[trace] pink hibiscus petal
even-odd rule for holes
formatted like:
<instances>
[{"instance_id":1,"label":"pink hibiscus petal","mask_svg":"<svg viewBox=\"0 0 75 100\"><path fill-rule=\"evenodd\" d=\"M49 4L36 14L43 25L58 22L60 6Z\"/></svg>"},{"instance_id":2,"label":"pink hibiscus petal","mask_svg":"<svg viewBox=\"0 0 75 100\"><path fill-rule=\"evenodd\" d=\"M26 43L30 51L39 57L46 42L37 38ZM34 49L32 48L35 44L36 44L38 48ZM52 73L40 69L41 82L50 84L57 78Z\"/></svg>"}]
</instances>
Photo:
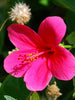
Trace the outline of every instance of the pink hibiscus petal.
<instances>
[{"instance_id":1,"label":"pink hibiscus petal","mask_svg":"<svg viewBox=\"0 0 75 100\"><path fill-rule=\"evenodd\" d=\"M47 68L49 67L46 66L48 66L48 62L47 62L46 58L38 58L35 62L34 60L32 67L27 71L25 75L24 80L26 83L27 88L32 91L39 91L44 89L48 84L52 77L52 75L50 71L51 70Z\"/></svg>"},{"instance_id":2,"label":"pink hibiscus petal","mask_svg":"<svg viewBox=\"0 0 75 100\"><path fill-rule=\"evenodd\" d=\"M57 78L61 80L68 80L72 79L75 75L75 59L73 55L66 49L58 46L56 49L55 53L52 58L50 58L51 65L51 69L52 75L53 75Z\"/></svg>"},{"instance_id":3,"label":"pink hibiscus petal","mask_svg":"<svg viewBox=\"0 0 75 100\"><path fill-rule=\"evenodd\" d=\"M66 25L61 17L55 16L51 17L47 17L46 19L42 20L44 21L40 24L38 32L41 37L44 41L49 47L54 47L58 45L61 41L65 34L66 30Z\"/></svg>"},{"instance_id":4,"label":"pink hibiscus petal","mask_svg":"<svg viewBox=\"0 0 75 100\"><path fill-rule=\"evenodd\" d=\"M29 55L31 55L33 51L34 52L37 52L34 50L30 50L28 51L16 51L7 56L4 61L4 69L5 69L7 73L11 74L12 76L19 77L23 77L28 69L30 68L32 64L30 63L28 62L30 61L28 61L26 56ZM31 56L27 56L29 57Z\"/></svg>"},{"instance_id":5,"label":"pink hibiscus petal","mask_svg":"<svg viewBox=\"0 0 75 100\"><path fill-rule=\"evenodd\" d=\"M18 48L24 50L24 49L27 50L37 48L35 47L40 46L40 41L42 45L43 44L44 44L42 40L38 34L35 34L37 33L28 27L24 25L18 24L13 24L9 26L7 30L8 30L8 35L11 42Z\"/></svg>"}]
</instances>

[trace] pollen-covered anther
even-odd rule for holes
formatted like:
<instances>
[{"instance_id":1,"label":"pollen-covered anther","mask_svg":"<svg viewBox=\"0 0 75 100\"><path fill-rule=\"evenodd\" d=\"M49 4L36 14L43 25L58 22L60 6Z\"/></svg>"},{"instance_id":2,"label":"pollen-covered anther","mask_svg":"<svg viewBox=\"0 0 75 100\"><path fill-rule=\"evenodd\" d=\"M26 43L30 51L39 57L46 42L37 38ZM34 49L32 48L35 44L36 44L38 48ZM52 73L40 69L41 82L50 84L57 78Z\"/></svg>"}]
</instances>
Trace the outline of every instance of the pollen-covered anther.
<instances>
[{"instance_id":1,"label":"pollen-covered anther","mask_svg":"<svg viewBox=\"0 0 75 100\"><path fill-rule=\"evenodd\" d=\"M36 55L35 52L33 52L29 54L24 54L22 57L21 53L18 58L19 61L20 59L21 63L25 63L26 62L31 63L31 62L36 60L38 57L38 52Z\"/></svg>"},{"instance_id":2,"label":"pollen-covered anther","mask_svg":"<svg viewBox=\"0 0 75 100\"><path fill-rule=\"evenodd\" d=\"M29 53L31 54L27 54L27 56L32 56L33 53Z\"/></svg>"},{"instance_id":3,"label":"pollen-covered anther","mask_svg":"<svg viewBox=\"0 0 75 100\"><path fill-rule=\"evenodd\" d=\"M36 54L31 57L30 58L28 61L28 63L32 63L31 62L36 60L38 57Z\"/></svg>"}]
</instances>

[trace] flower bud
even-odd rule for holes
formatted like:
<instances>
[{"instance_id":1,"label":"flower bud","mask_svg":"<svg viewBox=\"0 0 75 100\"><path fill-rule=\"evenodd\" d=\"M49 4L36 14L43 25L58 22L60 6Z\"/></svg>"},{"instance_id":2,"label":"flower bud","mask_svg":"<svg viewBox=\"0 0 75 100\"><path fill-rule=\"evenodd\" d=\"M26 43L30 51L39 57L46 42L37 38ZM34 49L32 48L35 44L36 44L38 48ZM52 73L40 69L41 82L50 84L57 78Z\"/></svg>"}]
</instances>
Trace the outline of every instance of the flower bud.
<instances>
[{"instance_id":1,"label":"flower bud","mask_svg":"<svg viewBox=\"0 0 75 100\"><path fill-rule=\"evenodd\" d=\"M62 95L63 94L59 92L60 89L56 86L56 82L53 83L55 84L49 85L48 84L47 90L47 94L51 96L52 98L56 98Z\"/></svg>"}]
</instances>

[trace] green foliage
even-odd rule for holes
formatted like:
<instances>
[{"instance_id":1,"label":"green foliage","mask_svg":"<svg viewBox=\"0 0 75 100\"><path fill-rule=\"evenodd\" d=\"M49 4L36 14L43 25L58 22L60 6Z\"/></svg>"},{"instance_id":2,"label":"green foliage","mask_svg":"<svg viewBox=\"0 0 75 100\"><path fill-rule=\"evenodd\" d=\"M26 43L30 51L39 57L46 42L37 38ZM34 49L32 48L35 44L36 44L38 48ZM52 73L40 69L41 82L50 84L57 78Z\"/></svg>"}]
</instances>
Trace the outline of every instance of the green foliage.
<instances>
[{"instance_id":1,"label":"green foliage","mask_svg":"<svg viewBox=\"0 0 75 100\"><path fill-rule=\"evenodd\" d=\"M3 30L1 31L0 32L0 55L2 52L3 47L4 43L4 41L5 33L4 35L5 31ZM1 28L1 24L2 24L1 22L0 26ZM0 12L0 14L1 14L1 13ZM4 29L4 28L3 27L3 29Z\"/></svg>"},{"instance_id":2,"label":"green foliage","mask_svg":"<svg viewBox=\"0 0 75 100\"><path fill-rule=\"evenodd\" d=\"M37 92L35 92L31 95L33 96L30 96L30 100L40 100L40 98Z\"/></svg>"},{"instance_id":3,"label":"green foliage","mask_svg":"<svg viewBox=\"0 0 75 100\"><path fill-rule=\"evenodd\" d=\"M62 96L61 96L56 100L73 100L73 90L74 92L73 85L73 80L67 81L63 81L55 79L57 83L58 88L59 87L61 94L62 92Z\"/></svg>"},{"instance_id":4,"label":"green foliage","mask_svg":"<svg viewBox=\"0 0 75 100\"><path fill-rule=\"evenodd\" d=\"M60 43L59 46L66 48L75 48L75 46L67 45L63 44L65 43Z\"/></svg>"},{"instance_id":5,"label":"green foliage","mask_svg":"<svg viewBox=\"0 0 75 100\"><path fill-rule=\"evenodd\" d=\"M74 89L73 98L75 98L75 76L73 79L73 83Z\"/></svg>"},{"instance_id":6,"label":"green foliage","mask_svg":"<svg viewBox=\"0 0 75 100\"><path fill-rule=\"evenodd\" d=\"M0 81L0 88L2 84Z\"/></svg>"},{"instance_id":7,"label":"green foliage","mask_svg":"<svg viewBox=\"0 0 75 100\"><path fill-rule=\"evenodd\" d=\"M4 98L7 100L18 100L13 98L13 97L6 95L4 95Z\"/></svg>"},{"instance_id":8,"label":"green foliage","mask_svg":"<svg viewBox=\"0 0 75 100\"><path fill-rule=\"evenodd\" d=\"M67 36L66 40L67 40L69 44L75 44L75 31L71 33L69 33L71 34Z\"/></svg>"},{"instance_id":9,"label":"green foliage","mask_svg":"<svg viewBox=\"0 0 75 100\"><path fill-rule=\"evenodd\" d=\"M75 0L53 0L53 2L57 5L68 9L74 12L75 12Z\"/></svg>"},{"instance_id":10,"label":"green foliage","mask_svg":"<svg viewBox=\"0 0 75 100\"><path fill-rule=\"evenodd\" d=\"M9 0L0 0L0 54L1 54L3 49L5 37L5 33L6 31L4 26L2 30L1 31L1 27L5 20L6 20L7 12L6 14L7 5L7 1Z\"/></svg>"},{"instance_id":11,"label":"green foliage","mask_svg":"<svg viewBox=\"0 0 75 100\"><path fill-rule=\"evenodd\" d=\"M48 0L39 0L39 2L41 5L48 6Z\"/></svg>"},{"instance_id":12,"label":"green foliage","mask_svg":"<svg viewBox=\"0 0 75 100\"><path fill-rule=\"evenodd\" d=\"M73 31L75 31L75 13L70 11L67 11L66 14L65 20L67 25L67 29L69 32L69 33Z\"/></svg>"},{"instance_id":13,"label":"green foliage","mask_svg":"<svg viewBox=\"0 0 75 100\"><path fill-rule=\"evenodd\" d=\"M1 100L5 100L6 97L7 98L11 98L12 97L18 100L26 100L26 99L28 96L30 92L30 91L27 90L25 86L25 83L24 83L22 78L15 78L9 75L4 81L2 85L1 84L0 93L0 98ZM6 95L8 96L5 96ZM8 97L9 96L11 97ZM7 100L9 99L6 99Z\"/></svg>"}]
</instances>

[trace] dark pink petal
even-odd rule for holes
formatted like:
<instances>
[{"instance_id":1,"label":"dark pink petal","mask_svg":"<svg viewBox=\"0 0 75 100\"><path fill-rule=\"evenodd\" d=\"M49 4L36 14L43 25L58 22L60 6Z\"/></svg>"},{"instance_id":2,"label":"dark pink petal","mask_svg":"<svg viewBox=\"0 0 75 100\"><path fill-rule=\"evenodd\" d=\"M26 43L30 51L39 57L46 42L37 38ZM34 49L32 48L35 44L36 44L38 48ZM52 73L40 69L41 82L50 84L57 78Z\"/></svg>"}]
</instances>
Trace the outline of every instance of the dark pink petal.
<instances>
[{"instance_id":1,"label":"dark pink petal","mask_svg":"<svg viewBox=\"0 0 75 100\"><path fill-rule=\"evenodd\" d=\"M44 58L39 58L35 61L34 61L32 66L27 72L25 75L24 80L26 83L27 88L32 91L39 91L44 89L48 84L52 77L52 75L50 71L50 69L48 69L48 63L46 59Z\"/></svg>"},{"instance_id":2,"label":"dark pink petal","mask_svg":"<svg viewBox=\"0 0 75 100\"><path fill-rule=\"evenodd\" d=\"M68 80L72 79L75 75L75 59L73 55L66 49L58 46L56 49L55 53L51 59L50 57L51 67L51 71L53 75L57 78L61 80Z\"/></svg>"},{"instance_id":3,"label":"dark pink petal","mask_svg":"<svg viewBox=\"0 0 75 100\"><path fill-rule=\"evenodd\" d=\"M31 51L16 51L7 56L4 61L4 68L6 71L8 73L16 77L23 77L28 69L31 67L31 63L29 63L29 61L27 59L26 55L28 55L29 53L29 55L33 52L35 51L33 50L29 50Z\"/></svg>"},{"instance_id":4,"label":"dark pink petal","mask_svg":"<svg viewBox=\"0 0 75 100\"><path fill-rule=\"evenodd\" d=\"M47 17L46 19L42 20L44 21L40 24L38 32L41 37L44 41L49 47L54 47L58 45L61 41L65 34L66 30L66 25L61 17L55 16L51 17Z\"/></svg>"},{"instance_id":5,"label":"dark pink petal","mask_svg":"<svg viewBox=\"0 0 75 100\"><path fill-rule=\"evenodd\" d=\"M13 24L9 26L7 30L8 30L8 35L10 40L17 48L25 50L23 49L27 50L26 49L28 50L29 49L37 48L35 47L40 46L40 43L42 46L43 41L41 39L38 34L35 34L37 33L28 27L24 25L18 24Z\"/></svg>"}]
</instances>

